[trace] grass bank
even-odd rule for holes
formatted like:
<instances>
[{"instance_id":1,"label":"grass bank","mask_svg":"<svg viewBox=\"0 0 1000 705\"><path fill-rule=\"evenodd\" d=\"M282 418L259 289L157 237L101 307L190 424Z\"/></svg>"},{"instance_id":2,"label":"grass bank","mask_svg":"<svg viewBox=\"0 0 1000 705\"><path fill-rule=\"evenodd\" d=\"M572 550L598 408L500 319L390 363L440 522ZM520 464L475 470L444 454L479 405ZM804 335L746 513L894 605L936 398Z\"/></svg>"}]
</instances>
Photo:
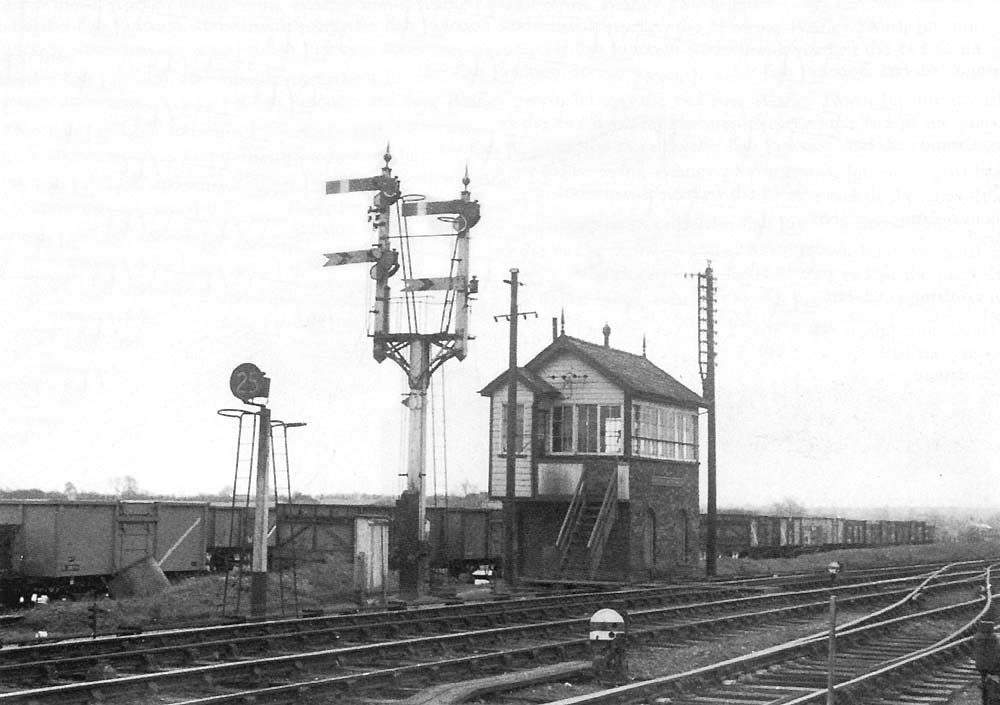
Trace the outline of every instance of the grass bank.
<instances>
[{"instance_id":1,"label":"grass bank","mask_svg":"<svg viewBox=\"0 0 1000 705\"><path fill-rule=\"evenodd\" d=\"M968 560L993 559L1000 560L1000 543L992 542L972 543L942 543L912 546L895 546L838 550L784 559L738 559L722 558L717 561L717 576L746 577L793 573L823 571L830 562L839 562L844 570L874 568L887 566L929 563L944 563Z\"/></svg>"}]
</instances>

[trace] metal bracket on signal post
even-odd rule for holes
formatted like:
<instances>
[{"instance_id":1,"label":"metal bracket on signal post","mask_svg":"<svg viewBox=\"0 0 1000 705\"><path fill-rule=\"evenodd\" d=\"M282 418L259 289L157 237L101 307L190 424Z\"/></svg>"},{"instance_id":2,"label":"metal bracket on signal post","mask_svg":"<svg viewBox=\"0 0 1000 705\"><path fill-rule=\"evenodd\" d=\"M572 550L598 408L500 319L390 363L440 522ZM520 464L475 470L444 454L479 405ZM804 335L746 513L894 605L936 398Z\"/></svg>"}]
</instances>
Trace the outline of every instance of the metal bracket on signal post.
<instances>
[{"instance_id":1,"label":"metal bracket on signal post","mask_svg":"<svg viewBox=\"0 0 1000 705\"><path fill-rule=\"evenodd\" d=\"M468 301L471 294L477 293L478 281L469 277L469 230L480 221L480 204L476 201L471 201L469 192L464 190L460 199L432 202L424 201L404 202L402 206L403 217L420 216L434 216L451 223L457 239L454 259L456 264L454 276L404 280L404 291L455 290L455 330L454 355L460 359L466 357L468 336ZM467 189L469 181L467 171L463 181Z\"/></svg>"},{"instance_id":2,"label":"metal bracket on signal post","mask_svg":"<svg viewBox=\"0 0 1000 705\"><path fill-rule=\"evenodd\" d=\"M392 176L389 164L391 157L388 143L384 157L385 164L379 176L336 180L326 182L326 195L370 191L377 192L369 209L370 220L378 235L378 243L371 249L327 254L326 266L366 262L375 262L370 274L376 282L375 302L372 310L375 318L374 329L373 357L380 362L386 358L386 346L385 337L390 331L389 308L391 293L388 281L398 270L398 253L389 247L389 210L401 197L400 181L397 177Z\"/></svg>"}]
</instances>

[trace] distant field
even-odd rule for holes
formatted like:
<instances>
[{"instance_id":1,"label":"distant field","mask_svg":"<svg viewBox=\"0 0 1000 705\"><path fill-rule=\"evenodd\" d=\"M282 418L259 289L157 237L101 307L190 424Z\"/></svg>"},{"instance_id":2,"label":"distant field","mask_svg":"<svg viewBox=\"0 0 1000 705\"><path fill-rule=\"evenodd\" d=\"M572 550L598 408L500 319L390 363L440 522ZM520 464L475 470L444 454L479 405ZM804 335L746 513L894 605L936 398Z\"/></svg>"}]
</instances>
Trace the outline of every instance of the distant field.
<instances>
[{"instance_id":1,"label":"distant field","mask_svg":"<svg viewBox=\"0 0 1000 705\"><path fill-rule=\"evenodd\" d=\"M785 559L719 559L716 573L720 576L735 576L740 577L818 571L824 570L831 561L839 562L845 570L871 568L884 566L926 563L943 563L966 560L987 559L1000 559L1000 542L980 542L976 543L943 543L913 546L901 546L839 550Z\"/></svg>"}]
</instances>

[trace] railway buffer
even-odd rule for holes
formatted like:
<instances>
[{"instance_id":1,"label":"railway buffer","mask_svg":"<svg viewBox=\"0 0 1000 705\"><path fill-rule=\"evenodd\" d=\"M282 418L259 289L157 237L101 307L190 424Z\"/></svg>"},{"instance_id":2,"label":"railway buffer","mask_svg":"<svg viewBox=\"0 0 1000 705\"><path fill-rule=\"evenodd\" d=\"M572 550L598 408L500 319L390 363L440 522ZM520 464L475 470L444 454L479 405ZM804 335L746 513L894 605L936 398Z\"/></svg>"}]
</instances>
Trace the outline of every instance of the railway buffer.
<instances>
[{"instance_id":1,"label":"railway buffer","mask_svg":"<svg viewBox=\"0 0 1000 705\"><path fill-rule=\"evenodd\" d=\"M625 620L619 612L609 608L601 608L590 618L590 641L595 679L604 685L620 685L627 682L627 634Z\"/></svg>"}]
</instances>

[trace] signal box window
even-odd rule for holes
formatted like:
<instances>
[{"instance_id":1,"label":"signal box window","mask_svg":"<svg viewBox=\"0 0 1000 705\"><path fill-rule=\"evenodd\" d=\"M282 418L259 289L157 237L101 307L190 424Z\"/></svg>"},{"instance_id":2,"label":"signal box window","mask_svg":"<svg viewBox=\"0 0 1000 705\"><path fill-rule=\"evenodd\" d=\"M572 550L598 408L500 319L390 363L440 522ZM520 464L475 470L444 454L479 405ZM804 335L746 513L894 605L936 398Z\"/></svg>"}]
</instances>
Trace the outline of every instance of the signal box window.
<instances>
[{"instance_id":1,"label":"signal box window","mask_svg":"<svg viewBox=\"0 0 1000 705\"><path fill-rule=\"evenodd\" d=\"M633 405L633 453L638 456L684 461L697 461L697 416L695 412L649 404Z\"/></svg>"},{"instance_id":2,"label":"signal box window","mask_svg":"<svg viewBox=\"0 0 1000 705\"><path fill-rule=\"evenodd\" d=\"M577 405L577 415L578 420L577 429L577 452L582 453L594 453L598 452L598 405Z\"/></svg>"},{"instance_id":3,"label":"signal box window","mask_svg":"<svg viewBox=\"0 0 1000 705\"><path fill-rule=\"evenodd\" d=\"M601 405L600 410L600 427L601 453L618 454L622 453L623 433L623 420L621 416L621 407L617 405Z\"/></svg>"},{"instance_id":4,"label":"signal box window","mask_svg":"<svg viewBox=\"0 0 1000 705\"><path fill-rule=\"evenodd\" d=\"M569 405L553 406L551 417L552 421L551 447L552 453L573 453L573 407Z\"/></svg>"},{"instance_id":5,"label":"signal box window","mask_svg":"<svg viewBox=\"0 0 1000 705\"><path fill-rule=\"evenodd\" d=\"M516 404L516 417L514 443L515 447L515 454L524 452L524 404ZM500 425L501 429L500 446L500 450L501 454L507 454L507 444L508 436L507 429L508 425L507 421L508 417L507 411L508 405L505 403L501 403L501 420Z\"/></svg>"},{"instance_id":6,"label":"signal box window","mask_svg":"<svg viewBox=\"0 0 1000 705\"><path fill-rule=\"evenodd\" d=\"M555 405L551 412L551 428L549 436L549 446L552 453L604 454L621 454L623 431L621 405L614 405L581 404L579 405Z\"/></svg>"}]
</instances>

